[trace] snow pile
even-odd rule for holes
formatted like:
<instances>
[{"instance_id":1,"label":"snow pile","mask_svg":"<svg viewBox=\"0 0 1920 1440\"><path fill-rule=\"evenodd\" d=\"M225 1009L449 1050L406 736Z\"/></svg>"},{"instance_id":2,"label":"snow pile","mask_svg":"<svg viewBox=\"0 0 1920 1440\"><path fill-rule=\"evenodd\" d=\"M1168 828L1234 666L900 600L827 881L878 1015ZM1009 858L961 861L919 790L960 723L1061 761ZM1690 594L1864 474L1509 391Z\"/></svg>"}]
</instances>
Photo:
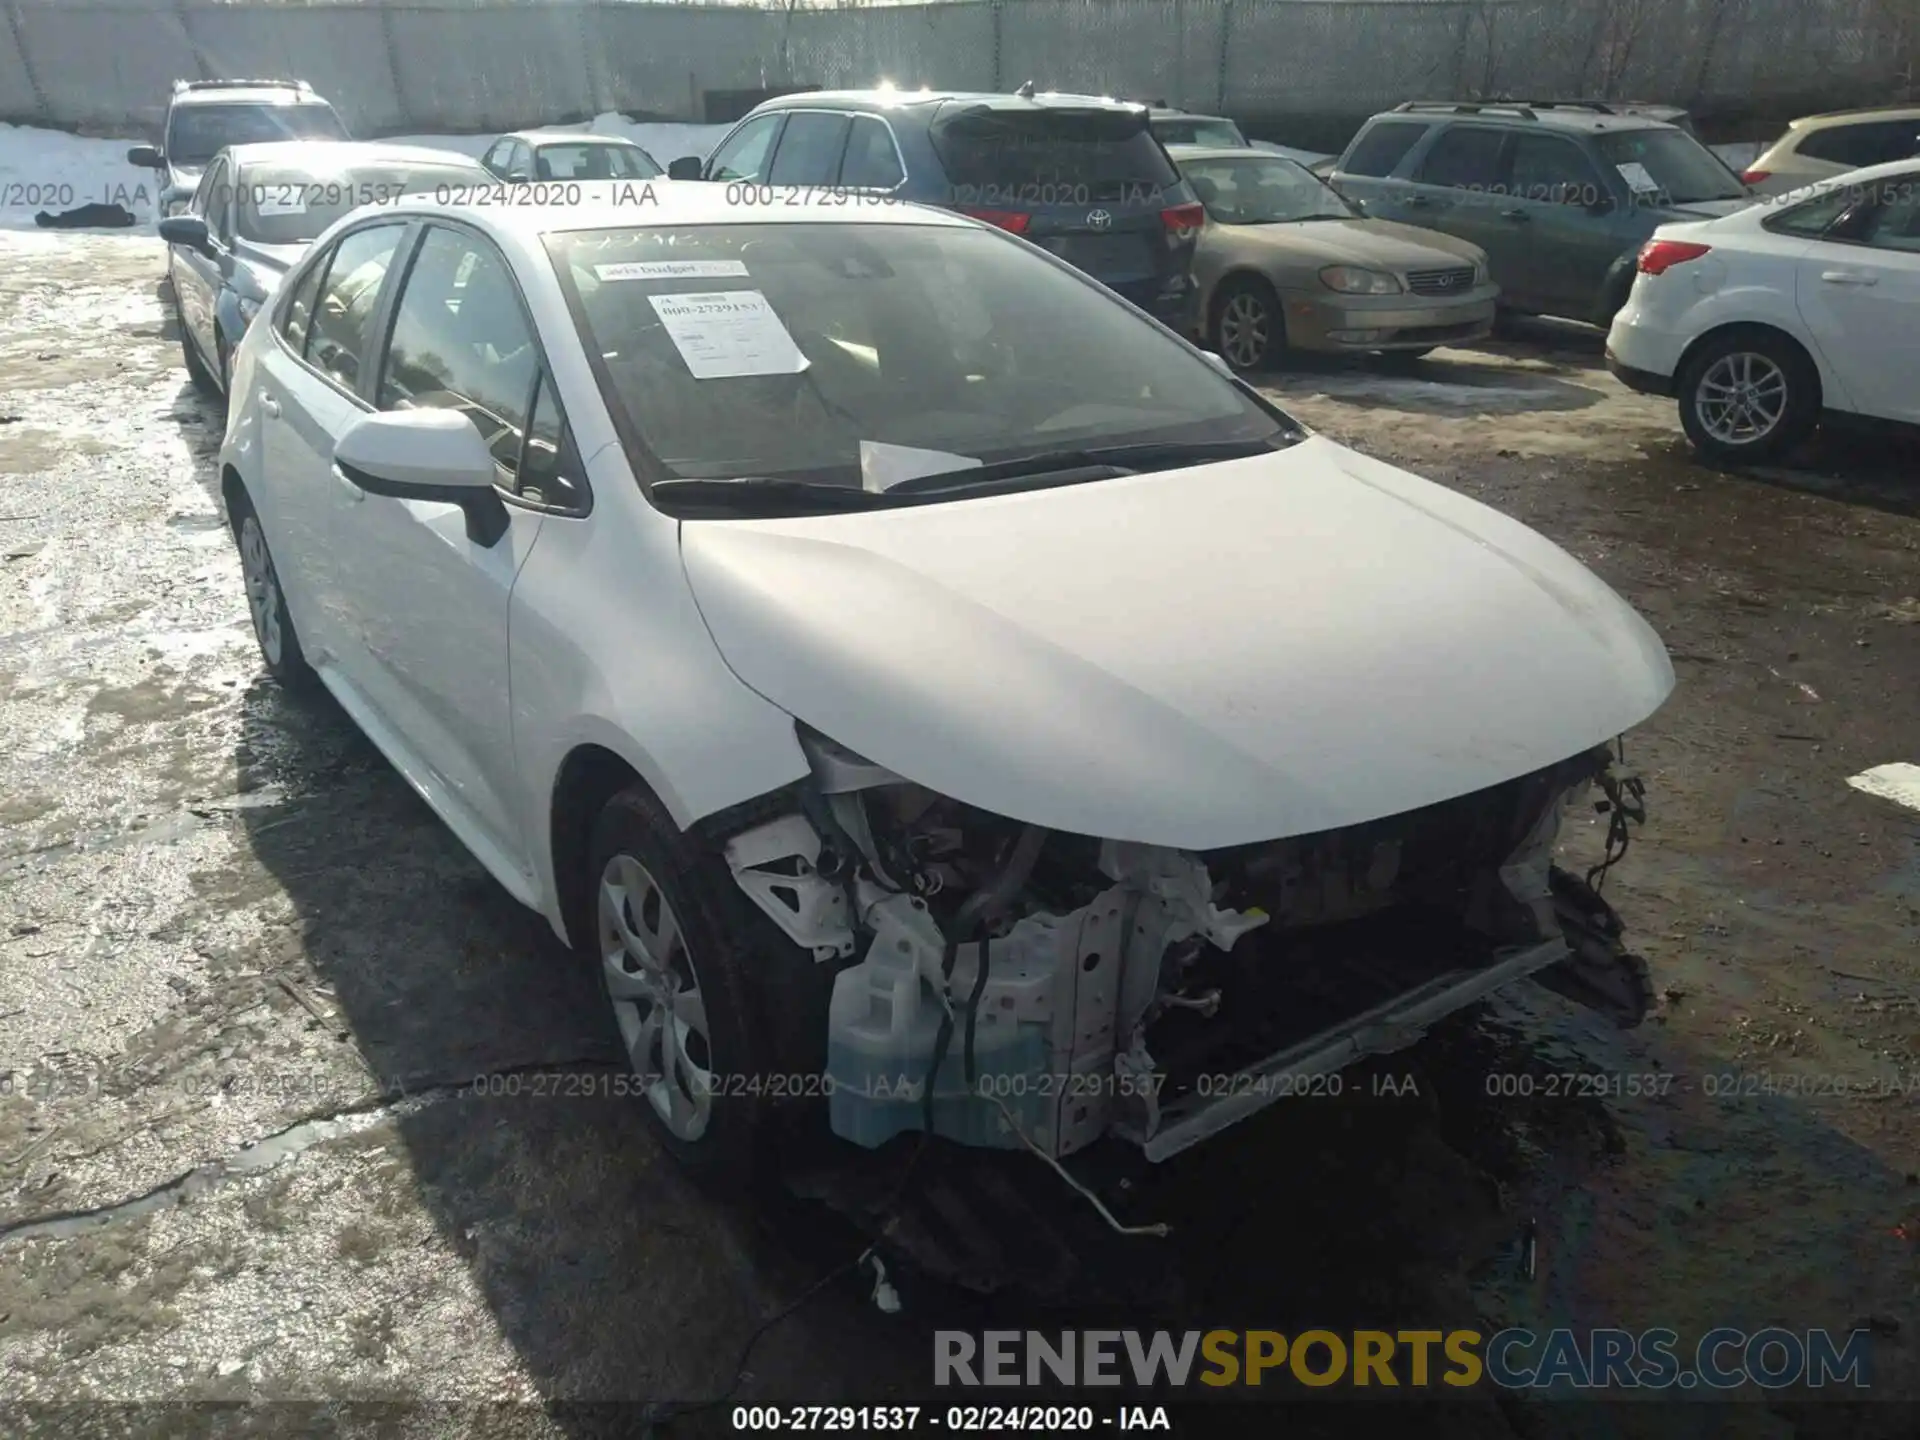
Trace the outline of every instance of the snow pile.
<instances>
[{"instance_id":1,"label":"snow pile","mask_svg":"<svg viewBox=\"0 0 1920 1440\"><path fill-rule=\"evenodd\" d=\"M56 214L88 204L118 204L131 212L142 225L152 225L159 177L153 172L127 164L126 153L133 141L79 137L59 131L0 124L0 229L36 229L35 212L46 211Z\"/></svg>"}]
</instances>

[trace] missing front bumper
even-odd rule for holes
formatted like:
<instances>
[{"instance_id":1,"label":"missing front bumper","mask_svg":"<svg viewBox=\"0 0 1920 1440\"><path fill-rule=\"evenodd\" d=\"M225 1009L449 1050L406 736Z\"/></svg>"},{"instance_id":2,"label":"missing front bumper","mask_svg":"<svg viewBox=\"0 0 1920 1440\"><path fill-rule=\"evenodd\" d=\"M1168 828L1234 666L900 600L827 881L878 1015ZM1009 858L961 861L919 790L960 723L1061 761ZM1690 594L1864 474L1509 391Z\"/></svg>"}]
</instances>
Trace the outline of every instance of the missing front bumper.
<instances>
[{"instance_id":1,"label":"missing front bumper","mask_svg":"<svg viewBox=\"0 0 1920 1440\"><path fill-rule=\"evenodd\" d=\"M1150 1133L1125 1135L1140 1146L1148 1161L1159 1163L1213 1136L1291 1094L1302 1093L1299 1082L1334 1073L1370 1056L1391 1053L1413 1045L1436 1023L1498 989L1570 958L1564 939L1556 938L1500 956L1482 968L1451 970L1366 1011L1286 1047L1232 1075L1206 1096L1188 1095L1162 1106Z\"/></svg>"}]
</instances>

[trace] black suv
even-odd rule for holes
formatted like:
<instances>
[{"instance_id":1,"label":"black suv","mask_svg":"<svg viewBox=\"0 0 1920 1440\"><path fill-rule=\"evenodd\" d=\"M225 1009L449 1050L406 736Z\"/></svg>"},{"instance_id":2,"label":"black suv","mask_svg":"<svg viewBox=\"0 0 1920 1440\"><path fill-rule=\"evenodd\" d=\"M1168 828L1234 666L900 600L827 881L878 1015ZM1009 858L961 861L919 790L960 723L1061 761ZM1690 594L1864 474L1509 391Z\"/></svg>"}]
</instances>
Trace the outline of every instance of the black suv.
<instances>
[{"instance_id":1,"label":"black suv","mask_svg":"<svg viewBox=\"0 0 1920 1440\"><path fill-rule=\"evenodd\" d=\"M1193 334L1195 289L1189 271L1204 211L1150 128L1148 107L1100 98L1049 93L1034 95L1027 86L1020 94L870 91L802 93L768 100L739 122L706 159L680 158L669 167L672 178L885 193L898 199L954 209L1023 237L1090 275L1185 336Z\"/></svg>"},{"instance_id":2,"label":"black suv","mask_svg":"<svg viewBox=\"0 0 1920 1440\"><path fill-rule=\"evenodd\" d=\"M230 146L290 140L345 140L351 137L333 107L302 80L183 80L175 82L159 146L138 146L128 150L128 163L160 172L163 179L157 212L163 217L183 212L197 189L204 170L218 152Z\"/></svg>"}]
</instances>

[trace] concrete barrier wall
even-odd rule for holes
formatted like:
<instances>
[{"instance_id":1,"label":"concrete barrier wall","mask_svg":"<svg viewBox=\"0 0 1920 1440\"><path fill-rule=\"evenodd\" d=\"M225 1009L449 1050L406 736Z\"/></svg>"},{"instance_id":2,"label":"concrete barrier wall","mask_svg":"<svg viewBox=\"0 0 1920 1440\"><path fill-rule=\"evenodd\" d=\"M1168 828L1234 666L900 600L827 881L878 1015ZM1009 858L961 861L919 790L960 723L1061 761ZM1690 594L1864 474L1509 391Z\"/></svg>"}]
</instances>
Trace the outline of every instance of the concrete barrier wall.
<instances>
[{"instance_id":1,"label":"concrete barrier wall","mask_svg":"<svg viewBox=\"0 0 1920 1440\"><path fill-rule=\"evenodd\" d=\"M616 111L700 120L705 92L798 85L863 86L885 77L905 87L1012 88L1019 83L1154 98L1256 118L1365 114L1409 97L1471 98L1503 93L1609 94L1757 111L1868 103L1911 93L1920 63L1920 22L1910 0L968 0L855 8L593 0L0 0L0 120L143 133L156 129L176 77L301 75L334 100L356 133L475 131Z\"/></svg>"}]
</instances>

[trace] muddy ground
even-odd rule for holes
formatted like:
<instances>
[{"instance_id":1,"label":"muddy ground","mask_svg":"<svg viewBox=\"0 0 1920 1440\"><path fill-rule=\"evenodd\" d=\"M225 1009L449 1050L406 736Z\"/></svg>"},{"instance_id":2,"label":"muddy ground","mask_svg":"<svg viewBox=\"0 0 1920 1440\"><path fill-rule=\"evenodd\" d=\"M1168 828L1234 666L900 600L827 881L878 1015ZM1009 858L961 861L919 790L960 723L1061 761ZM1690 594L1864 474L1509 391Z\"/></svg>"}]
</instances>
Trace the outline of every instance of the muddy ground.
<instances>
[{"instance_id":1,"label":"muddy ground","mask_svg":"<svg viewBox=\"0 0 1920 1440\"><path fill-rule=\"evenodd\" d=\"M493 883L336 710L292 705L260 673L213 479L220 415L188 388L150 237L0 236L0 1074L0 1394L23 1403L0 1428L71 1433L106 1415L136 1434L201 1431L219 1415L150 1402L262 1398L296 1403L218 1420L265 1433L333 1433L336 1401L402 1403L357 1415L423 1433L581 1434L639 1426L639 1409L550 1409L533 1402L641 1402L717 1395L748 1403L927 1400L933 1327L1054 1324L1027 1300L976 1301L909 1273L904 1314L881 1314L863 1277L842 1277L764 1334L734 1385L748 1336L861 1244L812 1206L738 1209L701 1198L652 1142L633 1101L474 1094L475 1076L605 1069L614 1059L591 979ZM1156 1175L1132 1206L1175 1227L1169 1253L1186 1283L1185 1323L1273 1328L1564 1325L1876 1329L1873 1399L1757 1391L1719 1409L1674 1394L1603 1410L1562 1401L1440 1397L1394 1422L1440 1436L1885 1437L1920 1435L1920 815L1847 788L1849 775L1920 752L1920 466L1911 449L1825 441L1794 468L1720 475L1686 458L1669 404L1628 395L1603 373L1593 332L1542 327L1516 340L1437 355L1413 375L1339 364L1276 375L1272 392L1314 426L1517 514L1590 563L1653 620L1675 656L1679 691L1627 749L1649 782L1650 821L1608 881L1664 996L1653 1020L1626 1036L1531 988L1394 1061L1420 1096L1283 1105ZM1672 1075L1663 1097L1494 1096L1489 1075ZM1374 1433L1349 1394L1288 1417L1298 1434ZM727 1432L725 1407L674 1422L665 1434ZM1516 1264L1515 1239L1538 1222L1536 1273ZM1598 853L1597 820L1569 838L1573 861ZM1220 1412L1184 1421L1187 1434L1226 1429Z\"/></svg>"}]
</instances>

